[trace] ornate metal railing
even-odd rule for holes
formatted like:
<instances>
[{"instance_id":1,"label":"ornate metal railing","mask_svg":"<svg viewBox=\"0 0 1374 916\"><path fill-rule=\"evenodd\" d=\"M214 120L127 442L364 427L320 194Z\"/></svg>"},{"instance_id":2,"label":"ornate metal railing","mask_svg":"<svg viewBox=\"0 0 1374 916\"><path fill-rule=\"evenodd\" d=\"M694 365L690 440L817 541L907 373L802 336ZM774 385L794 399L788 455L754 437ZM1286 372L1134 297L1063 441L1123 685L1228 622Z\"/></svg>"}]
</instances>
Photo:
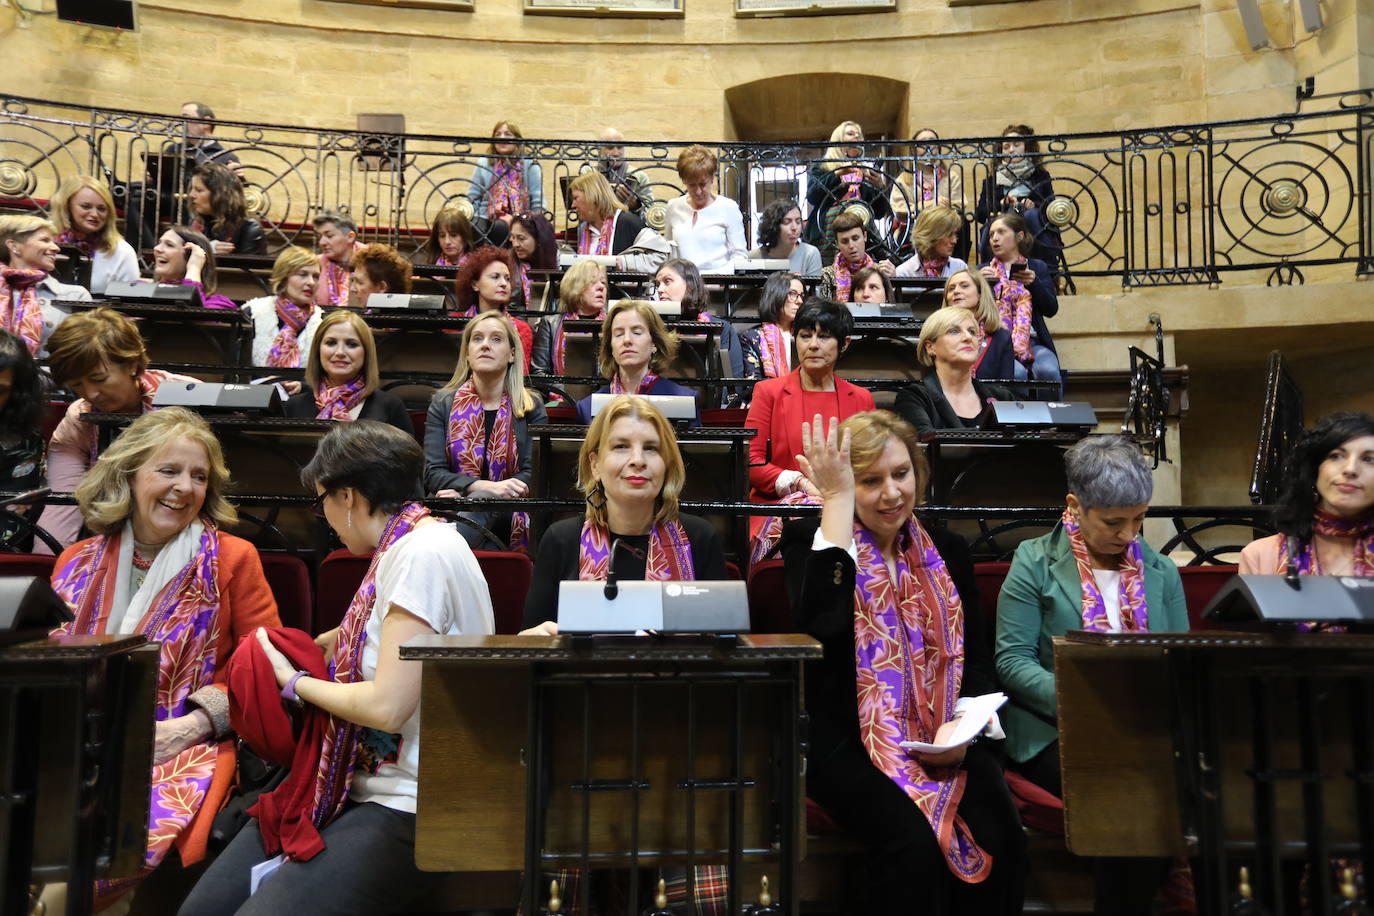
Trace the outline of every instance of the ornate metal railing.
<instances>
[{"instance_id":1,"label":"ornate metal railing","mask_svg":"<svg viewBox=\"0 0 1374 916\"><path fill-rule=\"evenodd\" d=\"M1284 474L1288 459L1297 441L1304 431L1304 398L1301 390L1289 372L1281 351L1272 351L1269 358L1265 395L1249 494L1252 502L1257 504L1278 502L1285 484Z\"/></svg>"},{"instance_id":2,"label":"ornate metal railing","mask_svg":"<svg viewBox=\"0 0 1374 916\"><path fill-rule=\"evenodd\" d=\"M1040 161L1053 180L1053 193L1039 209L1040 249L1069 278L1118 278L1126 287L1223 282L1304 283L1313 272L1333 271L1335 277L1374 272L1370 235L1374 212L1370 189L1374 150L1374 89L1306 99L1309 110L1259 119L1097 133L1039 135ZM414 252L439 208L471 193L478 163L490 144L489 138L385 134L226 122L217 125L215 137L240 158L252 214L264 222L272 246L310 240L309 219L325 208L345 210L365 227L365 236ZM158 191L146 174L146 159L186 140L187 123L179 118L0 95L0 206L43 210L61 178L74 172L104 175L121 191ZM930 204L912 189L916 158L940 170L932 200L947 196L968 218L967 238L977 243L990 210L979 199L1001 163L999 138L937 140L918 150L909 145L869 141L842 155L869 163L867 201L879 241L896 255L910 248L910 215ZM775 197L806 197L829 143L708 143L719 157L718 190L740 202L753 238L753 217ZM560 230L576 224L562 193L567 180L598 163L601 146L590 140L526 140L523 154L541 164L543 206ZM674 164L683 142L630 142L625 147L627 163L651 189L650 222L661 217L662 204L682 192ZM183 186L179 171L160 184L173 198ZM165 217L177 212L178 199L158 201Z\"/></svg>"}]
</instances>

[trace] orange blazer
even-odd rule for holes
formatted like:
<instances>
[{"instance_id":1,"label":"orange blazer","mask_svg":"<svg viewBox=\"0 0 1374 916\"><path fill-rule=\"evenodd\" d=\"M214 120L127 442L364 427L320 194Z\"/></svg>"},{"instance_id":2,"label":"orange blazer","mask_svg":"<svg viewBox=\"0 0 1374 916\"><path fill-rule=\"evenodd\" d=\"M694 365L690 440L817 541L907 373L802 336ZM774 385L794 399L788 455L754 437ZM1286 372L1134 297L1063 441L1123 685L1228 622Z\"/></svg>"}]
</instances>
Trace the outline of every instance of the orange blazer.
<instances>
[{"instance_id":1,"label":"orange blazer","mask_svg":"<svg viewBox=\"0 0 1374 916\"><path fill-rule=\"evenodd\" d=\"M280 627L281 623L274 597L266 580L256 547L246 540L221 532L219 583L221 598L220 635L215 645L217 665L213 686L227 691L226 676L228 659L242 637L259 626ZM219 742L214 774L201 809L176 841L183 864L191 864L203 858L213 820L223 806L236 777L236 745L232 737ZM97 576L107 577L106 595L113 596L116 554L108 550ZM87 541L81 541L67 548L57 560L55 571L60 570ZM104 632L110 609L108 604L100 610L99 632Z\"/></svg>"},{"instance_id":2,"label":"orange blazer","mask_svg":"<svg viewBox=\"0 0 1374 916\"><path fill-rule=\"evenodd\" d=\"M801 424L813 418L804 416L802 390L798 368L786 375L756 383L745 426L759 431L750 443L750 470L751 500L756 501L777 501L775 482L783 470L799 470L796 457L802 451ZM875 407L873 397L867 390L837 377L835 381L840 420Z\"/></svg>"}]
</instances>

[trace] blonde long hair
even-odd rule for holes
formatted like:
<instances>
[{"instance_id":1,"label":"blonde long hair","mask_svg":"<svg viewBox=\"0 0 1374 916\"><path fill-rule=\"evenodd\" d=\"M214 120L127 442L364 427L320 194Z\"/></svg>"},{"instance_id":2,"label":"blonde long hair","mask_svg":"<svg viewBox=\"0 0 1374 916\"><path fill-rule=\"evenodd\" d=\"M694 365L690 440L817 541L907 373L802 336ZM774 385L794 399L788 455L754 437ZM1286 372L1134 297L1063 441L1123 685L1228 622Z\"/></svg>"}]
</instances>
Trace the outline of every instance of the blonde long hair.
<instances>
[{"instance_id":1,"label":"blonde long hair","mask_svg":"<svg viewBox=\"0 0 1374 916\"><path fill-rule=\"evenodd\" d=\"M488 311L479 314L467 322L462 335L455 372L447 384L442 388L442 392L455 391L473 375L468 359L468 351L474 328L482 321L495 320L500 322L511 346L514 358L507 368L504 385L505 391L511 398L512 412L517 417L522 417L534 407L534 398L525 386L523 345L513 323L508 316L500 312Z\"/></svg>"},{"instance_id":2,"label":"blonde long hair","mask_svg":"<svg viewBox=\"0 0 1374 916\"><path fill-rule=\"evenodd\" d=\"M617 396L598 413L589 427L579 453L577 486L587 500L586 519L596 525L607 527L606 499L600 480L593 475L590 458L605 451L610 431L617 420L624 418L642 420L653 425L659 437L659 449L665 465L664 483L657 500L653 520L655 525L678 519L680 494L685 483L685 467L672 426L663 414L645 398L623 394Z\"/></svg>"},{"instance_id":3,"label":"blonde long hair","mask_svg":"<svg viewBox=\"0 0 1374 916\"><path fill-rule=\"evenodd\" d=\"M108 213L105 225L99 234L99 249L108 253L114 252L121 239L116 223L116 208L110 188L104 181L90 176L74 175L63 180L51 201L50 210L51 221L58 233L72 231L73 227L69 211L70 199L83 188L89 188L98 194L107 207Z\"/></svg>"},{"instance_id":4,"label":"blonde long hair","mask_svg":"<svg viewBox=\"0 0 1374 916\"><path fill-rule=\"evenodd\" d=\"M824 170L832 172L842 169L852 168L860 164L857 160L850 158L843 140L843 134L848 127L852 126L859 130L859 140L854 142L862 142L864 137L862 126L857 122L848 120L840 123L832 132L830 136L830 146L826 148L821 166Z\"/></svg>"},{"instance_id":5,"label":"blonde long hair","mask_svg":"<svg viewBox=\"0 0 1374 916\"><path fill-rule=\"evenodd\" d=\"M362 396L364 400L377 390L380 380L375 339L369 327L358 313L348 309L341 308L327 313L318 326L312 343L306 370L306 382L317 391L324 378L320 350L330 327L340 323L348 324L357 334L363 346L365 357L363 372L366 382Z\"/></svg>"},{"instance_id":6,"label":"blonde long hair","mask_svg":"<svg viewBox=\"0 0 1374 916\"><path fill-rule=\"evenodd\" d=\"M947 278L942 297L942 306L948 304L950 284L956 277L967 274L979 289L979 305L973 312L986 334L990 335L996 332L1002 325L992 289L986 278L977 270L967 268L955 272Z\"/></svg>"}]
</instances>

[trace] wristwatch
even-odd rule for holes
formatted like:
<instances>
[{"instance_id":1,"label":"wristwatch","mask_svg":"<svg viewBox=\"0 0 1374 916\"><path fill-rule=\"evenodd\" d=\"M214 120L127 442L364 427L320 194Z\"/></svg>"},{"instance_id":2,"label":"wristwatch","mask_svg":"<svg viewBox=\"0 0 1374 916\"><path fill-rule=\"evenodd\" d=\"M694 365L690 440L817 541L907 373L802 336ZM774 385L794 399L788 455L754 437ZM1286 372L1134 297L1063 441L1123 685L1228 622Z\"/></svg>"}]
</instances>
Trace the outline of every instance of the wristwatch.
<instances>
[{"instance_id":1,"label":"wristwatch","mask_svg":"<svg viewBox=\"0 0 1374 916\"><path fill-rule=\"evenodd\" d=\"M297 694L295 689L297 682L300 678L309 676L307 672L303 670L297 670L288 680L281 690L281 697L286 701L292 703L298 707L302 707L305 703Z\"/></svg>"}]
</instances>

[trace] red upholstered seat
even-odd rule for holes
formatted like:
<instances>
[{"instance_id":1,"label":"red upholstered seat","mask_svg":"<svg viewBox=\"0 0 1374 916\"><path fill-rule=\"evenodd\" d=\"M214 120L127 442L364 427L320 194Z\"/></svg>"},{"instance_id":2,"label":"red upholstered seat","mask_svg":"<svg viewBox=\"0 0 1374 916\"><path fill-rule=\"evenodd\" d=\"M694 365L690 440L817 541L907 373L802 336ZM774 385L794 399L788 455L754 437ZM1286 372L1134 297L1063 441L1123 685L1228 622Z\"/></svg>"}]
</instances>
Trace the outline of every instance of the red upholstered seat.
<instances>
[{"instance_id":1,"label":"red upholstered seat","mask_svg":"<svg viewBox=\"0 0 1374 916\"><path fill-rule=\"evenodd\" d=\"M497 634L513 635L518 633L522 627L525 601L532 582L533 564L527 555L515 552L478 550L473 552L479 562L490 593Z\"/></svg>"},{"instance_id":2,"label":"red upholstered seat","mask_svg":"<svg viewBox=\"0 0 1374 916\"><path fill-rule=\"evenodd\" d=\"M797 631L786 585L782 558L764 560L752 567L747 582L747 591L750 611L752 633L791 633Z\"/></svg>"},{"instance_id":3,"label":"red upholstered seat","mask_svg":"<svg viewBox=\"0 0 1374 916\"><path fill-rule=\"evenodd\" d=\"M340 548L327 555L318 568L313 621L313 631L316 635L338 627L366 573L371 560L371 555L357 555Z\"/></svg>"},{"instance_id":4,"label":"red upholstered seat","mask_svg":"<svg viewBox=\"0 0 1374 916\"><path fill-rule=\"evenodd\" d=\"M40 555L21 553L0 553L0 576L32 576L50 579L56 562L56 557L51 555Z\"/></svg>"},{"instance_id":5,"label":"red upholstered seat","mask_svg":"<svg viewBox=\"0 0 1374 916\"><path fill-rule=\"evenodd\" d=\"M744 427L748 411L743 408L707 408L700 410L701 426L723 428L740 428Z\"/></svg>"},{"instance_id":6,"label":"red upholstered seat","mask_svg":"<svg viewBox=\"0 0 1374 916\"><path fill-rule=\"evenodd\" d=\"M974 563L974 573L980 611L983 617L986 632L989 640L995 640L998 601L1004 580L1011 566L1010 562L992 561Z\"/></svg>"},{"instance_id":7,"label":"red upholstered seat","mask_svg":"<svg viewBox=\"0 0 1374 916\"><path fill-rule=\"evenodd\" d=\"M408 410L413 435L419 445L423 446L427 414L427 410Z\"/></svg>"},{"instance_id":8,"label":"red upholstered seat","mask_svg":"<svg viewBox=\"0 0 1374 916\"><path fill-rule=\"evenodd\" d=\"M1181 567L1180 572L1186 600L1191 629L1225 629L1224 625L1217 622L1203 620L1201 614L1220 588L1236 574L1238 567L1231 564Z\"/></svg>"},{"instance_id":9,"label":"red upholstered seat","mask_svg":"<svg viewBox=\"0 0 1374 916\"><path fill-rule=\"evenodd\" d=\"M275 599L283 626L296 628L312 633L313 609L313 600L308 568L302 559L292 554L259 552L265 576Z\"/></svg>"},{"instance_id":10,"label":"red upholstered seat","mask_svg":"<svg viewBox=\"0 0 1374 916\"><path fill-rule=\"evenodd\" d=\"M546 406L546 415L550 424L576 424L580 422L577 411L576 406Z\"/></svg>"},{"instance_id":11,"label":"red upholstered seat","mask_svg":"<svg viewBox=\"0 0 1374 916\"><path fill-rule=\"evenodd\" d=\"M1011 770L1004 770L1004 776L1024 824L1028 827L1050 833L1061 835L1065 833L1064 820L1064 808L1062 800Z\"/></svg>"}]
</instances>

